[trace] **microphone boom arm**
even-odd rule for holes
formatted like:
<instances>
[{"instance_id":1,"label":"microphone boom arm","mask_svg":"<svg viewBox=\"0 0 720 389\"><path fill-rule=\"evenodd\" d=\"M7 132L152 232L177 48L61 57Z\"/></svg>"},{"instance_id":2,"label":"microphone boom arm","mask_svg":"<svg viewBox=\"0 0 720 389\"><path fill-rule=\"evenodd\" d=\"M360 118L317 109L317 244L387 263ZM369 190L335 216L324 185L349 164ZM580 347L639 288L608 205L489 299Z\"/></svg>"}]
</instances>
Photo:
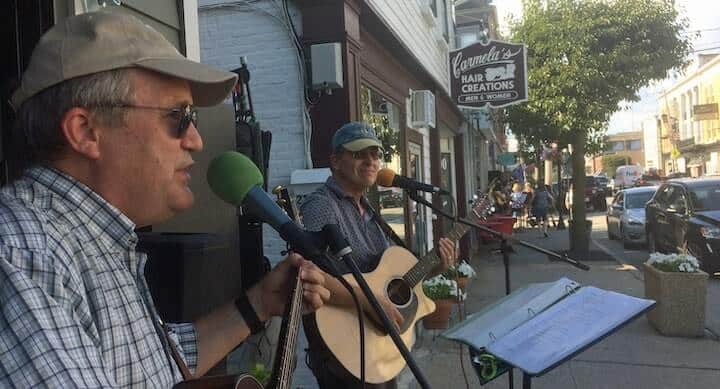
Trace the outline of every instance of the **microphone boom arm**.
<instances>
[{"instance_id":1,"label":"microphone boom arm","mask_svg":"<svg viewBox=\"0 0 720 389\"><path fill-rule=\"evenodd\" d=\"M502 240L520 244L531 249L545 254L552 259L563 261L568 263L580 269L588 271L590 269L589 266L571 258L566 253L561 254L551 251L506 234L481 225L466 219L454 217L441 209L436 208L429 202L413 191L408 191L408 196L415 201L428 207L443 216L472 227L476 228L492 235Z\"/></svg>"}]
</instances>

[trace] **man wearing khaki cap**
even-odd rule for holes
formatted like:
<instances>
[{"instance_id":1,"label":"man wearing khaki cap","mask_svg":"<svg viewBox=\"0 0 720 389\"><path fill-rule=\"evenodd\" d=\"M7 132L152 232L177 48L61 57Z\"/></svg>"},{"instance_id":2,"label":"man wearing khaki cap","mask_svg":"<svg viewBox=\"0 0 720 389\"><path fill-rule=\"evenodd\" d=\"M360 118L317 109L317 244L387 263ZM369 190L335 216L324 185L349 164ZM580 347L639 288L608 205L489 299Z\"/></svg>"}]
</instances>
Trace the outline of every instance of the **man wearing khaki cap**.
<instances>
[{"instance_id":1,"label":"man wearing khaki cap","mask_svg":"<svg viewBox=\"0 0 720 389\"><path fill-rule=\"evenodd\" d=\"M299 256L290 256L248 292L193 323L161 324L144 278L145 255L137 252L135 228L160 222L193 205L193 195L189 188L192 153L202 150L203 142L196 126L197 113L193 105L208 106L222 102L236 82L235 75L185 59L160 34L131 16L101 12L79 15L64 20L42 36L12 102L18 114L13 137L23 139L17 153L24 155L26 164L21 175L0 191L0 387L169 387L188 375L201 376L252 332L259 331L269 316L282 314L287 295L291 267L300 267L307 308L318 308L329 296L322 273Z\"/></svg>"}]
</instances>

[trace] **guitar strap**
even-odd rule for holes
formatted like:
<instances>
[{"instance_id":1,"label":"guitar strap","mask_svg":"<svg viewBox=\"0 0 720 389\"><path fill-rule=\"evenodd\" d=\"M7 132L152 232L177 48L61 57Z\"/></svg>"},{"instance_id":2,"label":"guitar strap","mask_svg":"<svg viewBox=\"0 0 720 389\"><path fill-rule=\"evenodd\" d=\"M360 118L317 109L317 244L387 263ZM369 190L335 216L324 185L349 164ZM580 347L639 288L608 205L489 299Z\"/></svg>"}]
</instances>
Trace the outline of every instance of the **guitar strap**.
<instances>
[{"instance_id":1,"label":"guitar strap","mask_svg":"<svg viewBox=\"0 0 720 389\"><path fill-rule=\"evenodd\" d=\"M402 247L410 251L406 246L404 242L380 215L366 200L364 205L371 211L372 218L378 225L385 234L388 237L397 245ZM362 234L353 223L349 223L357 235L365 241L368 248L371 247L367 239L367 237ZM330 203L339 219L343 221L342 214L337 204L331 200Z\"/></svg>"},{"instance_id":2,"label":"guitar strap","mask_svg":"<svg viewBox=\"0 0 720 389\"><path fill-rule=\"evenodd\" d=\"M163 323L163 332L170 348L172 356L176 363L179 368L184 380L188 380L194 377L190 372L188 367L180 355L175 346L175 344L170 337L168 327Z\"/></svg>"},{"instance_id":3,"label":"guitar strap","mask_svg":"<svg viewBox=\"0 0 720 389\"><path fill-rule=\"evenodd\" d=\"M380 227L383 232L397 245L404 248L409 251L411 251L405 244L405 243L395 232L392 228L381 216L379 212L376 212L368 203L368 206L372 211L373 216L372 216L375 221Z\"/></svg>"}]
</instances>

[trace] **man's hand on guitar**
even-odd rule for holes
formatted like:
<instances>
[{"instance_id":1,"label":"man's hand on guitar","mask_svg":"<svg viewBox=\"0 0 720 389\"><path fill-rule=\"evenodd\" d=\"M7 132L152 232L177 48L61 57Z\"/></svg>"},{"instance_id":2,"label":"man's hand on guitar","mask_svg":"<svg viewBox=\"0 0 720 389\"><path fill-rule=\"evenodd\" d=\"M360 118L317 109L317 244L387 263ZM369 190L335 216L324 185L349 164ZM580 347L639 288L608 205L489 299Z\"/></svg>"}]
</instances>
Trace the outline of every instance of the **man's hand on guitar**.
<instances>
[{"instance_id":1,"label":"man's hand on guitar","mask_svg":"<svg viewBox=\"0 0 720 389\"><path fill-rule=\"evenodd\" d=\"M248 292L248 297L261 320L266 320L271 316L278 316L283 314L290 290L294 282L292 268L298 268L300 277L303 282L304 313L312 312L322 306L330 297L330 292L325 286L325 278L320 270L311 262L304 259L299 255L293 253L280 263L266 276Z\"/></svg>"},{"instance_id":2,"label":"man's hand on guitar","mask_svg":"<svg viewBox=\"0 0 720 389\"><path fill-rule=\"evenodd\" d=\"M395 325L398 330L403 323L404 321L403 316L393 303L384 296L376 294L376 297L391 322ZM364 311L367 313L378 328L383 328L382 322L367 299L363 298L364 306Z\"/></svg>"},{"instance_id":3,"label":"man's hand on guitar","mask_svg":"<svg viewBox=\"0 0 720 389\"><path fill-rule=\"evenodd\" d=\"M455 264L457 258L456 255L455 244L452 240L445 238L441 238L439 241L438 249L441 262L430 274L435 275L442 273Z\"/></svg>"}]
</instances>

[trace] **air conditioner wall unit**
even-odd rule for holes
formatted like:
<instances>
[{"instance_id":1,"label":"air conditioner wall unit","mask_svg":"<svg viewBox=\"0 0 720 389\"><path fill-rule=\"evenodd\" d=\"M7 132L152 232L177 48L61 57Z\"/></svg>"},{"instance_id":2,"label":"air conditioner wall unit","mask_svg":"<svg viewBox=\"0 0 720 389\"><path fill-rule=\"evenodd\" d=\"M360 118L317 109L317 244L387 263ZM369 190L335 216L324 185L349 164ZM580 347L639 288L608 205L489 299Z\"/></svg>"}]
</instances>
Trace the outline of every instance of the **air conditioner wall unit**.
<instances>
[{"instance_id":1,"label":"air conditioner wall unit","mask_svg":"<svg viewBox=\"0 0 720 389\"><path fill-rule=\"evenodd\" d=\"M428 127L436 127L436 117L435 96L430 90L420 90L418 91L412 91L411 98L411 106L412 110L411 119L411 125L413 128Z\"/></svg>"}]
</instances>

